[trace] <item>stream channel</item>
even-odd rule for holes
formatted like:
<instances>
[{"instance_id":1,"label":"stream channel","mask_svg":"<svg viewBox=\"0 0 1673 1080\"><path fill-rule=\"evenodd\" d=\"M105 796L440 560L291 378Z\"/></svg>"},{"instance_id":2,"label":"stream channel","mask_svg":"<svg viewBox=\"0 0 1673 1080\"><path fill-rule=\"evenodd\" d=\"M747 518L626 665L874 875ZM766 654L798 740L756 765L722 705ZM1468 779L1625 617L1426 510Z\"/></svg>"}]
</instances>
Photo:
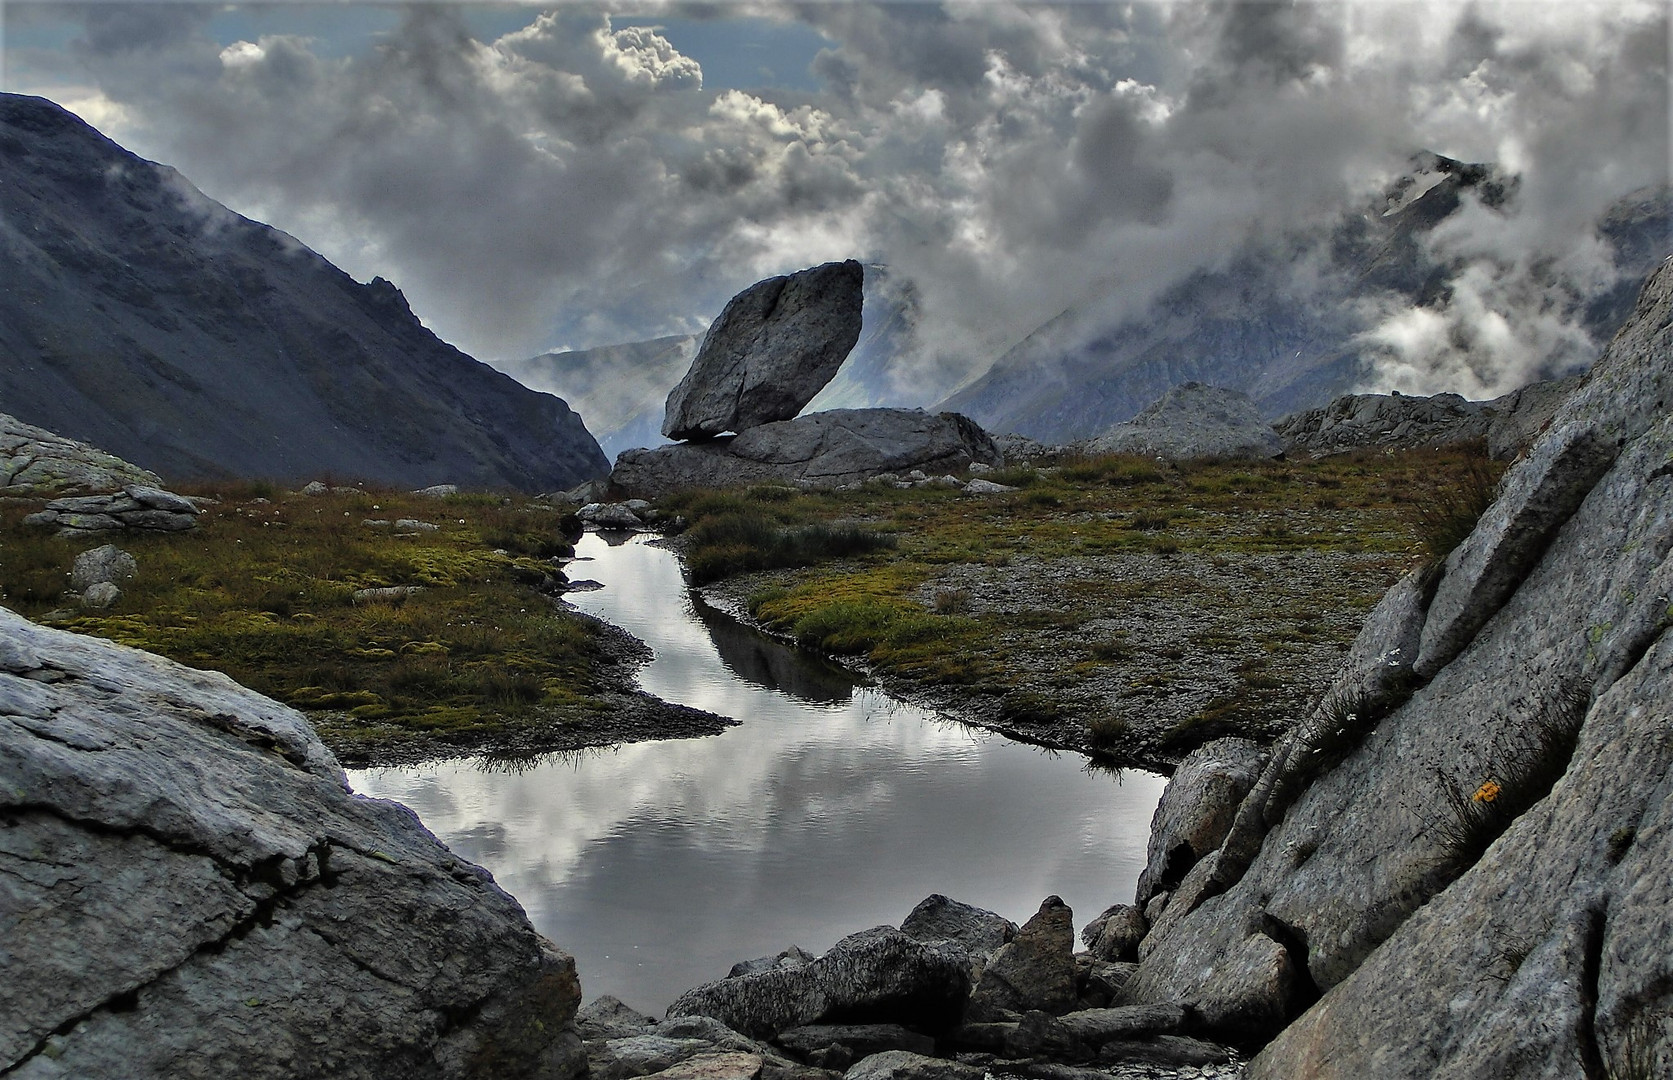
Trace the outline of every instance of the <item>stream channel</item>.
<instances>
[{"instance_id":1,"label":"stream channel","mask_svg":"<svg viewBox=\"0 0 1673 1080\"><path fill-rule=\"evenodd\" d=\"M603 583L603 589L566 595L574 606L624 628L655 650L639 681L653 695L744 721L720 736L641 743L519 762L462 759L349 773L355 791L406 803L456 853L487 868L521 902L537 929L576 957L586 999L607 993L658 1015L683 989L724 976L735 961L776 953L793 944L817 954L848 933L882 924L898 925L917 902L936 892L1004 914L1020 924L1053 892L1073 907L1077 929L1111 903L1131 902L1163 776L1090 770L1082 758L1034 748L946 720L865 685L821 656L780 644L704 603L685 586L675 554L644 541L588 533L568 573Z\"/></svg>"}]
</instances>

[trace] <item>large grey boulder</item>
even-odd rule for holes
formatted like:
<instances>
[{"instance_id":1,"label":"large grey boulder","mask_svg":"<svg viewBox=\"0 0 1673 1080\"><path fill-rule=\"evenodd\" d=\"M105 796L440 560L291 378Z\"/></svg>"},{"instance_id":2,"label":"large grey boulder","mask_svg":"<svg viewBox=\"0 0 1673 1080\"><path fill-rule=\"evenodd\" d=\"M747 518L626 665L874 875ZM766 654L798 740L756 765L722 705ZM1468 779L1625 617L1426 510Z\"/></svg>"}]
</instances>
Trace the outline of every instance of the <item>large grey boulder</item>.
<instances>
[{"instance_id":1,"label":"large grey boulder","mask_svg":"<svg viewBox=\"0 0 1673 1080\"><path fill-rule=\"evenodd\" d=\"M844 938L811 963L795 968L780 967L724 979L688 990L669 1006L667 1016L707 1015L750 1037L769 1038L791 1028L823 1022L868 1023L897 1023L928 1031L946 1030L958 1024L970 985L967 956L956 946L921 943L890 927L878 927Z\"/></svg>"},{"instance_id":2,"label":"large grey boulder","mask_svg":"<svg viewBox=\"0 0 1673 1080\"><path fill-rule=\"evenodd\" d=\"M990 437L971 421L955 413L930 414L916 409L851 409L828 411L754 427L734 437L622 452L611 476L612 485L641 498L654 499L681 489L773 482L835 487L885 473L904 473L917 468L930 475L964 470L974 463L1001 465L1004 459Z\"/></svg>"},{"instance_id":3,"label":"large grey boulder","mask_svg":"<svg viewBox=\"0 0 1673 1080\"><path fill-rule=\"evenodd\" d=\"M857 261L827 263L787 276L764 279L732 298L708 331L688 372L669 395L661 433L671 439L704 439L729 431L740 432L766 423L792 419L829 382L857 342L861 327L863 269Z\"/></svg>"},{"instance_id":4,"label":"large grey boulder","mask_svg":"<svg viewBox=\"0 0 1673 1080\"><path fill-rule=\"evenodd\" d=\"M1240 458L1267 459L1279 456L1283 450L1277 435L1260 414L1252 399L1241 391L1189 382L1171 389L1127 422L1114 425L1085 444L1088 452L1100 454L1131 454L1177 460L1204 458Z\"/></svg>"},{"instance_id":5,"label":"large grey boulder","mask_svg":"<svg viewBox=\"0 0 1673 1080\"><path fill-rule=\"evenodd\" d=\"M113 491L127 484L157 485L161 481L155 474L90 445L23 422L10 415L0 414L0 490L15 494L79 490L93 492Z\"/></svg>"},{"instance_id":6,"label":"large grey boulder","mask_svg":"<svg viewBox=\"0 0 1673 1080\"><path fill-rule=\"evenodd\" d=\"M1628 1073L1629 1044L1649 1045L1649 1076L1667 1064L1665 1017L1673 1013L1673 906L1664 869L1673 804L1673 756L1661 703L1673 699L1673 467L1673 265L1646 282L1637 311L1530 452L1506 474L1499 499L1466 545L1492 548L1520 515L1535 515L1538 539L1491 588L1472 559L1449 561L1435 595L1460 587L1474 599L1427 612L1425 623L1464 628L1438 657L1429 679L1291 797L1273 799L1267 777L1309 751L1305 740L1291 740L1247 798L1220 855L1249 823L1259 850L1178 918L1152 927L1141 968L1123 992L1135 1002L1192 1001L1207 1028L1265 1041L1301 1014L1250 1069L1253 1076L1406 1077L1489 1075L1508 1078ZM1553 471L1579 447L1611 447L1601 477L1552 483ZM1264 814L1245 813L1260 798L1270 799Z\"/></svg>"},{"instance_id":7,"label":"large grey boulder","mask_svg":"<svg viewBox=\"0 0 1673 1080\"><path fill-rule=\"evenodd\" d=\"M342 771L300 714L218 675L189 669L137 650L36 625L0 608L0 931L0 1072L19 1078L358 1077L574 1076L586 1064L568 1024L580 996L573 961L535 933L517 904L482 870L450 854L403 806L351 795Z\"/></svg>"},{"instance_id":8,"label":"large grey boulder","mask_svg":"<svg viewBox=\"0 0 1673 1080\"><path fill-rule=\"evenodd\" d=\"M1147 851L1147 864L1137 884L1136 904L1141 908L1159 891L1176 889L1193 866L1221 845L1243 800L1257 780L1268 756L1257 744L1242 738L1221 738L1199 747L1182 760L1166 787L1154 815Z\"/></svg>"}]
</instances>

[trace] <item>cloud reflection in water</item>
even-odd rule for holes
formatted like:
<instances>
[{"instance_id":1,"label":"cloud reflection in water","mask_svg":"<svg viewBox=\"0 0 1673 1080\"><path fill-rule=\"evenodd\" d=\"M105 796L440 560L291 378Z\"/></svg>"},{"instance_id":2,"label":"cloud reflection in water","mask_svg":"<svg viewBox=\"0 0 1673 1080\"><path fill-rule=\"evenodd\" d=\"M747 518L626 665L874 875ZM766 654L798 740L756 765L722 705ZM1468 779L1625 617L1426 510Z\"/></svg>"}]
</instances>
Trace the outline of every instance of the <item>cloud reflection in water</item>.
<instances>
[{"instance_id":1,"label":"cloud reflection in water","mask_svg":"<svg viewBox=\"0 0 1673 1080\"><path fill-rule=\"evenodd\" d=\"M405 802L459 854L488 867L545 934L577 956L586 997L611 992L641 1009L662 1010L683 988L724 975L732 963L797 944L816 953L855 929L899 921L924 896L938 891L1023 921L1052 892L1064 897L1082 924L1110 903L1131 899L1162 777L1129 771L1119 779L1085 770L1079 757L1054 755L943 721L853 681L816 657L798 656L714 611L695 611L671 553L637 542L612 547L589 534L576 571L605 583L606 589L570 597L577 606L621 626L653 647L657 657L641 674L647 691L745 721L722 736L629 745L509 770L466 760L351 774L356 791ZM768 688L775 679L788 683L791 695Z\"/></svg>"}]
</instances>

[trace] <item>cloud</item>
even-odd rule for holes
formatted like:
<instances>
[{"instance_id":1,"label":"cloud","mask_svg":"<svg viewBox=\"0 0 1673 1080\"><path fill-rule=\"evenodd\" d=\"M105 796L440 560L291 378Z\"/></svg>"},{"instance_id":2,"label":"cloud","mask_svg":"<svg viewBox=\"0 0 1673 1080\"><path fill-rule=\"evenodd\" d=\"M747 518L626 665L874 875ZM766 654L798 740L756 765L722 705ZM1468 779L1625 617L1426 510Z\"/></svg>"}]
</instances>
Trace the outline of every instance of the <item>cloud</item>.
<instances>
[{"instance_id":1,"label":"cloud","mask_svg":"<svg viewBox=\"0 0 1673 1080\"><path fill-rule=\"evenodd\" d=\"M295 32L217 39L210 5L88 5L72 55L30 54L28 78L98 104L114 138L176 167L216 198L294 234L364 280L378 273L399 283L428 325L475 355L499 360L698 330L733 293L761 277L840 257L881 263L914 288L917 333L894 378L899 401L932 402L1063 308L1079 304L1088 328L1129 317L1173 281L1228 259L1246 240L1318 223L1374 197L1420 148L1505 166L1523 177L1512 213L1467 213L1429 240L1434 257L1458 268L1461 283L1446 309L1418 313L1391 303L1365 310L1369 343L1407 389L1501 385L1526 370L1528 349L1578 356L1588 347L1551 299L1611 271L1588 240L1591 223L1612 198L1668 176L1667 12L1664 3L1429 2L1045 4L995 2L786 4L632 6L632 22L595 5L564 4L493 40L478 39L463 9L414 3L369 47L345 50ZM810 62L821 90L715 88L658 18L721 21L738 14L808 24L827 44Z\"/></svg>"}]
</instances>

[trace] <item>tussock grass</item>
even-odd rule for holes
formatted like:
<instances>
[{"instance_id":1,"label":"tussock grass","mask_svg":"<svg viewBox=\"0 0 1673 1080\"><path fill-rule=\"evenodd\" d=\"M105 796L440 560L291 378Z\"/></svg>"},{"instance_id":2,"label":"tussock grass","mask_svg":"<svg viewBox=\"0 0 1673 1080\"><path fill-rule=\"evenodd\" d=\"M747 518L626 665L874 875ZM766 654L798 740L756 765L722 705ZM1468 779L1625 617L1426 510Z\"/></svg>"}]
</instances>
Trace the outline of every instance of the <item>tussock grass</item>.
<instances>
[{"instance_id":1,"label":"tussock grass","mask_svg":"<svg viewBox=\"0 0 1673 1080\"><path fill-rule=\"evenodd\" d=\"M539 503L478 494L431 499L400 492L342 492L314 498L284 493L268 483L243 483L187 492L215 497L190 533L110 537L136 557L138 571L113 609L87 612L65 595L75 554L106 539L68 540L20 523L32 505L0 506L0 601L28 616L156 652L192 666L223 671L246 685L311 713L328 740L374 729L381 735L462 734L499 730L542 717L579 717L599 707L595 669L603 655L593 626L556 608L532 588L557 570L551 558L573 553L574 517ZM354 604L356 589L420 586L399 602ZM426 519L441 529L406 537L362 520Z\"/></svg>"}]
</instances>

